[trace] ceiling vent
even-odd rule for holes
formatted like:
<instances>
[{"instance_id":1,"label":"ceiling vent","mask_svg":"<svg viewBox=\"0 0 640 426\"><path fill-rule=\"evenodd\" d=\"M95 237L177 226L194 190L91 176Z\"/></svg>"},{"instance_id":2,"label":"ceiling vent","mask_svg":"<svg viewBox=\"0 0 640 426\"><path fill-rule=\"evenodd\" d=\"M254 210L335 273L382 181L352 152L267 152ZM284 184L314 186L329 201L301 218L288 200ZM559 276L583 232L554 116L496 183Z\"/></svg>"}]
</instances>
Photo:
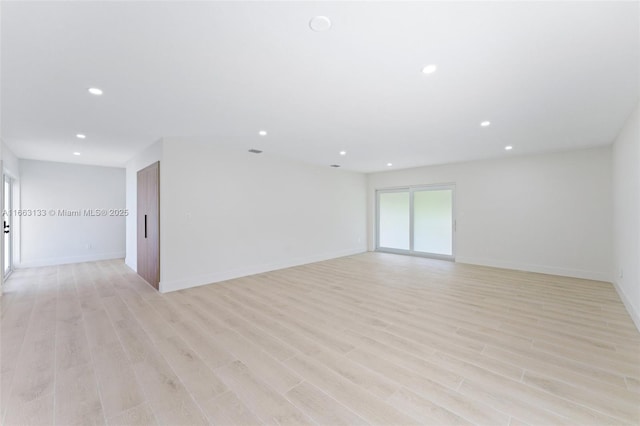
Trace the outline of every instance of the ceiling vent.
<instances>
[{"instance_id":1,"label":"ceiling vent","mask_svg":"<svg viewBox=\"0 0 640 426\"><path fill-rule=\"evenodd\" d=\"M254 149L249 149L248 152L255 154L259 154L263 152L262 150Z\"/></svg>"}]
</instances>

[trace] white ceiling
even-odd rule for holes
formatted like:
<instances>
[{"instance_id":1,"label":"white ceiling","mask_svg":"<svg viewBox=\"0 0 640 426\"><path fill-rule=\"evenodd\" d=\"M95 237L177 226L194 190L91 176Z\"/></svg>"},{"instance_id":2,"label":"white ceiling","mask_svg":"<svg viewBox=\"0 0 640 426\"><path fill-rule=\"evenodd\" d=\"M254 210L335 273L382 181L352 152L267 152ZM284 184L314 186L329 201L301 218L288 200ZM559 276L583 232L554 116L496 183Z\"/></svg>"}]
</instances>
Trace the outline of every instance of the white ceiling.
<instances>
[{"instance_id":1,"label":"white ceiling","mask_svg":"<svg viewBox=\"0 0 640 426\"><path fill-rule=\"evenodd\" d=\"M319 165L340 164L346 169L366 172L399 168L610 144L639 98L640 12L637 2L125 2L1 2L1 137L20 158L120 166L135 154L164 136L246 150L251 148ZM334 26L327 32L312 32L308 20L317 15L329 16ZM431 62L439 67L436 73L427 76L420 71ZM87 93L91 85L105 90L100 98ZM83 142L75 138L76 132L88 135ZM482 120L491 120L491 127L479 127ZM257 135L262 128L268 131L266 138ZM505 152L504 145L514 145L513 151Z\"/></svg>"}]
</instances>

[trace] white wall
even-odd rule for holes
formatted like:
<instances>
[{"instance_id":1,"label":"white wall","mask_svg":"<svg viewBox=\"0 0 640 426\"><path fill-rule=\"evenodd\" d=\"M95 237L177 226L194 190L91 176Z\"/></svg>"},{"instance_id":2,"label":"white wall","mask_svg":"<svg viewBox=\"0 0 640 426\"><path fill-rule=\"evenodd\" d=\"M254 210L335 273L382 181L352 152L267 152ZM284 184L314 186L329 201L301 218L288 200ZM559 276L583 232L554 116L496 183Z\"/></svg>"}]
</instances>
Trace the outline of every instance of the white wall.
<instances>
[{"instance_id":1,"label":"white wall","mask_svg":"<svg viewBox=\"0 0 640 426\"><path fill-rule=\"evenodd\" d=\"M186 142L165 140L161 174L161 291L169 291L257 273L366 251L366 177L362 174L308 165L272 158L266 153L259 155L243 152L227 152Z\"/></svg>"},{"instance_id":2,"label":"white wall","mask_svg":"<svg viewBox=\"0 0 640 426\"><path fill-rule=\"evenodd\" d=\"M640 330L640 106L637 106L613 145L613 190L614 222L614 282L622 300L625 304L636 325Z\"/></svg>"},{"instance_id":3,"label":"white wall","mask_svg":"<svg viewBox=\"0 0 640 426\"><path fill-rule=\"evenodd\" d=\"M7 174L16 179L19 177L19 160L15 155L8 147L3 141L2 143L2 150L3 172Z\"/></svg>"},{"instance_id":4,"label":"white wall","mask_svg":"<svg viewBox=\"0 0 640 426\"><path fill-rule=\"evenodd\" d=\"M460 262L610 281L611 277L612 222L611 169L610 147L596 149L509 158L411 169L373 174L369 175L369 248L374 249L375 233L375 190L397 186L446 183L456 183L457 232L456 237L456 260Z\"/></svg>"},{"instance_id":5,"label":"white wall","mask_svg":"<svg viewBox=\"0 0 640 426\"><path fill-rule=\"evenodd\" d=\"M151 164L162 160L163 146L163 142L160 140L144 150L126 163L126 204L129 214L126 220L126 254L125 263L136 272L137 269L137 223L136 219L137 209L137 172ZM162 205L163 198L161 193L160 201Z\"/></svg>"},{"instance_id":6,"label":"white wall","mask_svg":"<svg viewBox=\"0 0 640 426\"><path fill-rule=\"evenodd\" d=\"M21 209L44 209L49 213L44 217L22 217L21 232L21 257L19 267L29 267L125 257L125 216L105 216L95 217L85 216L61 217L56 210L113 209L125 209L125 170L120 168L102 167L28 160L20 160L20 177ZM55 216L50 214L51 209L57 212Z\"/></svg>"}]
</instances>

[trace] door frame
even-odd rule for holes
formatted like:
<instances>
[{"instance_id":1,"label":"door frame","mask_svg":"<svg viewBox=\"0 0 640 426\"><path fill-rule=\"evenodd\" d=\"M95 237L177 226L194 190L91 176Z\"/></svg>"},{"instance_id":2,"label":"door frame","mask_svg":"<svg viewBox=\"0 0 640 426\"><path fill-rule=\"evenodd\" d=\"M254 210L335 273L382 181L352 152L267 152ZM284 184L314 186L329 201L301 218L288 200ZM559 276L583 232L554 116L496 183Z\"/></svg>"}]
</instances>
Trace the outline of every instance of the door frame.
<instances>
[{"instance_id":1,"label":"door frame","mask_svg":"<svg viewBox=\"0 0 640 426\"><path fill-rule=\"evenodd\" d=\"M6 280L11 274L14 268L13 261L14 249L13 238L14 232L13 207L14 201L13 193L14 179L9 175L3 172L2 179L2 196L2 209L4 214L6 210L6 215L3 214L3 225L6 223L9 227L9 232L5 234L3 226L2 243L3 244L2 271L3 279ZM5 199L8 199L8 205L5 207ZM8 246L8 253L5 253L5 246ZM8 265L5 264L5 258L8 259ZM7 189L7 182L8 184L8 192ZM6 243L8 239L8 245Z\"/></svg>"},{"instance_id":2,"label":"door frame","mask_svg":"<svg viewBox=\"0 0 640 426\"><path fill-rule=\"evenodd\" d=\"M456 188L455 183L444 183L440 184L433 184L410 186L385 188L375 189L375 251L382 252L423 257L445 260L455 261L456 251ZM414 193L427 190L452 190L452 255L446 255L416 251L414 249L414 224L415 220L414 203ZM397 193L400 192L409 192L409 250L389 248L380 246L380 194L387 193Z\"/></svg>"}]
</instances>

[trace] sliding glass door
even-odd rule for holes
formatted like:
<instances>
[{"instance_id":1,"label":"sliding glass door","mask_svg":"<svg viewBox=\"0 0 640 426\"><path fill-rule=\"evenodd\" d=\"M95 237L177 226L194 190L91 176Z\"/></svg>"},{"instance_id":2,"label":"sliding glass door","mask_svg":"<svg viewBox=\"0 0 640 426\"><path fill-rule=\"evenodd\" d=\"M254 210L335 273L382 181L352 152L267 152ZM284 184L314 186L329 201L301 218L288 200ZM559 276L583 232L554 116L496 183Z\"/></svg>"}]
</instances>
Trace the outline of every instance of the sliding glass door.
<instances>
[{"instance_id":1,"label":"sliding glass door","mask_svg":"<svg viewBox=\"0 0 640 426\"><path fill-rule=\"evenodd\" d=\"M451 184L446 186L432 186L412 187L377 191L377 250L397 253L412 254L448 259L454 259L454 188Z\"/></svg>"},{"instance_id":2,"label":"sliding glass door","mask_svg":"<svg viewBox=\"0 0 640 426\"><path fill-rule=\"evenodd\" d=\"M378 240L381 247L398 250L410 250L410 196L409 192L399 191L386 191L378 193L378 213L379 223Z\"/></svg>"}]
</instances>

